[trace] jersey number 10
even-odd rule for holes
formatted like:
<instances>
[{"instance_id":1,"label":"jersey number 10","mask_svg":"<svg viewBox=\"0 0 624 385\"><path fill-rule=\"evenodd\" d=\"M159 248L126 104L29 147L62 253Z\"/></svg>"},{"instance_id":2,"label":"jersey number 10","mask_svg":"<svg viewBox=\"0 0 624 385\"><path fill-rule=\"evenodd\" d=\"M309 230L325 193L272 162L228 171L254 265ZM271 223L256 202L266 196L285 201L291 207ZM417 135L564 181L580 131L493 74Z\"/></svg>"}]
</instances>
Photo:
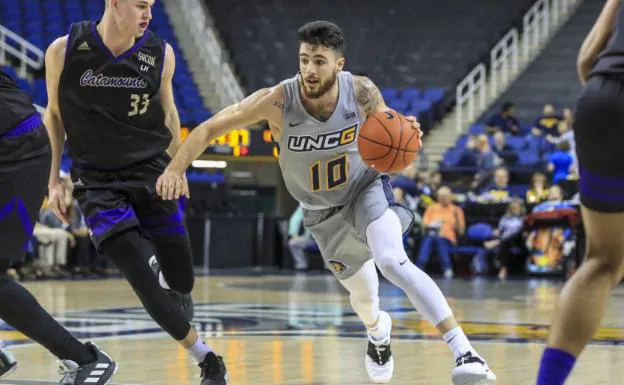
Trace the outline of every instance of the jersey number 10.
<instances>
[{"instance_id":1,"label":"jersey number 10","mask_svg":"<svg viewBox=\"0 0 624 385\"><path fill-rule=\"evenodd\" d=\"M322 179L325 179L325 190L328 191L336 189L345 184L348 180L348 163L347 154L344 154L339 157L324 162L324 166L323 168L320 161L315 162L310 168L310 188L312 192L317 192L323 189ZM324 174L325 178L321 178Z\"/></svg>"},{"instance_id":2,"label":"jersey number 10","mask_svg":"<svg viewBox=\"0 0 624 385\"><path fill-rule=\"evenodd\" d=\"M128 113L128 116L132 116L141 115L145 114L148 108L150 103L149 94L137 95L139 94L130 94L130 105L131 109Z\"/></svg>"}]
</instances>

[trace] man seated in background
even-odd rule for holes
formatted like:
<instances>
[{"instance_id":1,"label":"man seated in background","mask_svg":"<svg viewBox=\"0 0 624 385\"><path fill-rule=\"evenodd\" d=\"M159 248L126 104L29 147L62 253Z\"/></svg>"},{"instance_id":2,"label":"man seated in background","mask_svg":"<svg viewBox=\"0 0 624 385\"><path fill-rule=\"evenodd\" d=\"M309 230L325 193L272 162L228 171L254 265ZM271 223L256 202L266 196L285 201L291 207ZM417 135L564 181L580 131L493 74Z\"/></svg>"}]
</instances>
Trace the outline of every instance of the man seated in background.
<instances>
[{"instance_id":1,"label":"man seated in background","mask_svg":"<svg viewBox=\"0 0 624 385\"><path fill-rule=\"evenodd\" d=\"M502 159L505 165L510 166L515 165L518 160L518 156L514 150L511 146L507 144L506 138L505 134L499 131L493 135L493 144L492 149L495 154L501 159Z\"/></svg>"},{"instance_id":2,"label":"man seated in background","mask_svg":"<svg viewBox=\"0 0 624 385\"><path fill-rule=\"evenodd\" d=\"M521 135L520 125L519 121L515 115L515 104L511 102L505 102L502 106L501 111L491 116L486 123L486 132L491 135L498 131L499 131L513 135Z\"/></svg>"},{"instance_id":3,"label":"man seated in background","mask_svg":"<svg viewBox=\"0 0 624 385\"><path fill-rule=\"evenodd\" d=\"M480 194L477 197L477 201L484 203L503 203L508 202L511 198L509 187L509 173L507 169L503 167L498 167L494 173L494 182L485 188L481 190Z\"/></svg>"},{"instance_id":4,"label":"man seated in background","mask_svg":"<svg viewBox=\"0 0 624 385\"><path fill-rule=\"evenodd\" d=\"M557 129L559 122L563 120L563 117L556 115L555 110L552 104L548 104L544 106L542 115L537 118L532 129L533 135L540 136L559 136Z\"/></svg>"},{"instance_id":5,"label":"man seated in background","mask_svg":"<svg viewBox=\"0 0 624 385\"><path fill-rule=\"evenodd\" d=\"M425 270L425 267L430 258L433 246L435 245L442 268L443 273L446 278L452 278L454 273L450 253L450 248L457 243L459 236L463 235L465 228L465 219L463 210L452 202L452 192L449 187L443 186L437 192L438 202L429 206L425 212L423 219L424 236L422 240L419 254L416 263L420 269Z\"/></svg>"}]
</instances>

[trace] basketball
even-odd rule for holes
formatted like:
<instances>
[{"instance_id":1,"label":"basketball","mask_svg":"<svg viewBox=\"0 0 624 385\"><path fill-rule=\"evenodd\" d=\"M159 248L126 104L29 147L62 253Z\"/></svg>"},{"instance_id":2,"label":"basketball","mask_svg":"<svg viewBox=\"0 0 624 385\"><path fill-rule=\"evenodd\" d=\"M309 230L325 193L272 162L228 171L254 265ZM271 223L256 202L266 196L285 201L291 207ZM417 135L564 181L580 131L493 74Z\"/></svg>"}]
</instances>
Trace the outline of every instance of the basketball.
<instances>
[{"instance_id":1,"label":"basketball","mask_svg":"<svg viewBox=\"0 0 624 385\"><path fill-rule=\"evenodd\" d=\"M410 122L406 120L404 116L393 110L378 113L369 118L360 129L358 140L358 147L361 157L368 166L382 173L394 173L404 169L416 159L421 144L417 130L413 129Z\"/></svg>"}]
</instances>

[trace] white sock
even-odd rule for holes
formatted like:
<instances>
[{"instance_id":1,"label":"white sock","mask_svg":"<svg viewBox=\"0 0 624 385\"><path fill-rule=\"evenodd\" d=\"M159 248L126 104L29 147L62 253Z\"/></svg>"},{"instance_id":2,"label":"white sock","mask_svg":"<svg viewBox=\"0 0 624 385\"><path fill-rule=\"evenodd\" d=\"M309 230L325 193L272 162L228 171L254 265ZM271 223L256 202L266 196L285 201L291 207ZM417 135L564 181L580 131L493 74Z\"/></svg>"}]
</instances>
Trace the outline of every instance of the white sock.
<instances>
[{"instance_id":1,"label":"white sock","mask_svg":"<svg viewBox=\"0 0 624 385\"><path fill-rule=\"evenodd\" d=\"M456 359L460 357L466 353L470 351L474 351L462 328L458 326L446 332L443 336L444 341L448 344Z\"/></svg>"},{"instance_id":2,"label":"white sock","mask_svg":"<svg viewBox=\"0 0 624 385\"><path fill-rule=\"evenodd\" d=\"M194 357L198 364L203 362L205 358L208 353L212 352L212 349L210 349L199 336L195 344L189 348L188 349L189 353Z\"/></svg>"},{"instance_id":3,"label":"white sock","mask_svg":"<svg viewBox=\"0 0 624 385\"><path fill-rule=\"evenodd\" d=\"M384 321L385 317L381 317L381 312L377 323L377 324L374 329L368 328L367 328L369 332L371 337L376 341L381 341L387 338L388 337L389 325L387 325Z\"/></svg>"},{"instance_id":4,"label":"white sock","mask_svg":"<svg viewBox=\"0 0 624 385\"><path fill-rule=\"evenodd\" d=\"M158 274L159 282L160 286L165 289L170 290L171 290L164 277L161 271L160 270Z\"/></svg>"}]
</instances>

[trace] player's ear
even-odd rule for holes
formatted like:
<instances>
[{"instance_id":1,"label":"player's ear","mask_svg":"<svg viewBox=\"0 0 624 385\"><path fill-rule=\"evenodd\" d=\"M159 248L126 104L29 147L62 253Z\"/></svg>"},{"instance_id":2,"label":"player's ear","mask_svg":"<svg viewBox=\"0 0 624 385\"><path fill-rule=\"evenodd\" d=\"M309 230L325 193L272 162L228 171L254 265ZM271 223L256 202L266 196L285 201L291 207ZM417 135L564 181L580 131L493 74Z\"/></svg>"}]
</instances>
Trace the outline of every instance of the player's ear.
<instances>
[{"instance_id":1,"label":"player's ear","mask_svg":"<svg viewBox=\"0 0 624 385\"><path fill-rule=\"evenodd\" d=\"M345 63L345 58L343 57L341 57L336 60L336 68L338 71L342 71L343 68Z\"/></svg>"}]
</instances>

